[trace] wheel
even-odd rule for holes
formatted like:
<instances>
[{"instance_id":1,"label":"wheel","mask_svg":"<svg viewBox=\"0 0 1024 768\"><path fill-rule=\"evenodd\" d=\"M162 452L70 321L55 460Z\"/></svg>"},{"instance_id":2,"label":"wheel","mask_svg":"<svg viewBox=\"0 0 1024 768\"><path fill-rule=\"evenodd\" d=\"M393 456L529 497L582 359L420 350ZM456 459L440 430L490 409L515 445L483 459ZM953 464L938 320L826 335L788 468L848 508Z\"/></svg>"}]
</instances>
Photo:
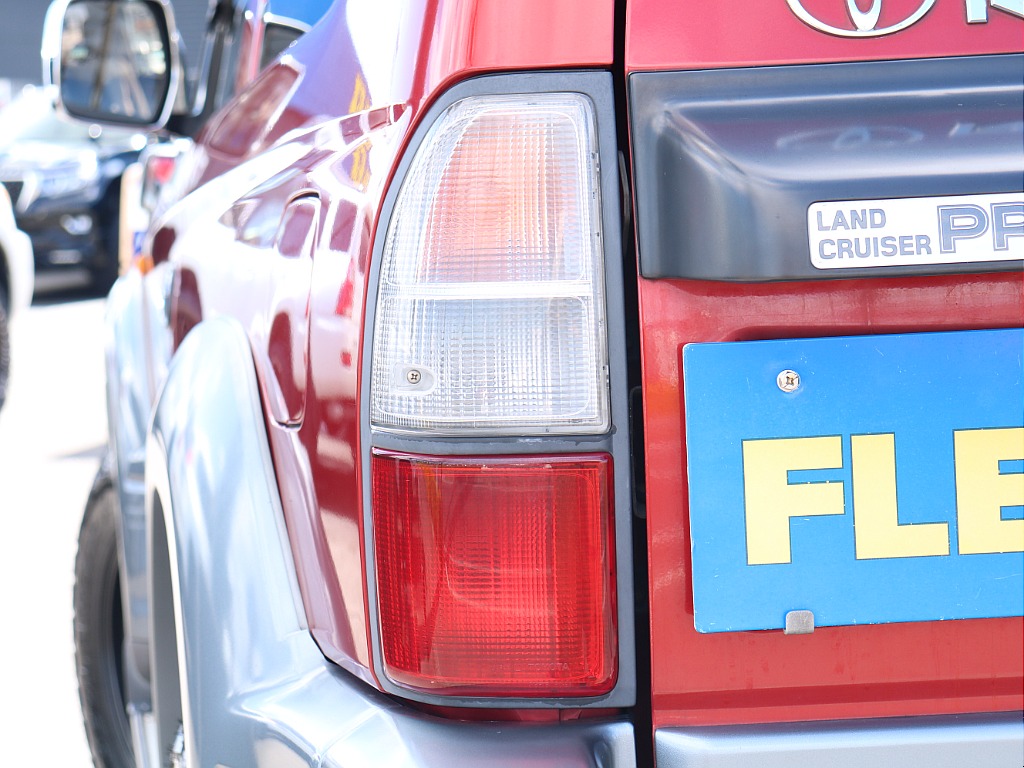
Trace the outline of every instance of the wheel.
<instances>
[{"instance_id":1,"label":"wheel","mask_svg":"<svg viewBox=\"0 0 1024 768\"><path fill-rule=\"evenodd\" d=\"M102 468L87 503L80 531L75 565L74 610L74 631L76 666L84 724L94 763L99 768L127 768L135 765L124 691L123 643L124 639L117 539L118 503L115 488Z\"/></svg>"},{"instance_id":2,"label":"wheel","mask_svg":"<svg viewBox=\"0 0 1024 768\"><path fill-rule=\"evenodd\" d=\"M6 396L9 377L10 355L10 346L9 327L4 296L0 292L0 409L3 406Z\"/></svg>"}]
</instances>

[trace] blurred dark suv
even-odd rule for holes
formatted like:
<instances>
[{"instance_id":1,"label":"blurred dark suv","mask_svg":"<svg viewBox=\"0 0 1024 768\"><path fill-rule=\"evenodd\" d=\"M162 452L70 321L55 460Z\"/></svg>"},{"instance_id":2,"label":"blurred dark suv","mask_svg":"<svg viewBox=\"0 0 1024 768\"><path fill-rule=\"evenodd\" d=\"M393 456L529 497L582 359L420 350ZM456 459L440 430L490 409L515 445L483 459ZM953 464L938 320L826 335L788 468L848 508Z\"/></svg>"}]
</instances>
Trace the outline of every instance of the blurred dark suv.
<instances>
[{"instance_id":1,"label":"blurred dark suv","mask_svg":"<svg viewBox=\"0 0 1024 768\"><path fill-rule=\"evenodd\" d=\"M146 144L145 135L125 130L71 122L59 116L53 108L53 92L45 88L27 88L0 111L0 180L10 193L18 226L30 236L34 248L37 283L48 274L84 272L94 287L105 292L119 272L119 215L121 176L125 168L136 160Z\"/></svg>"}]
</instances>

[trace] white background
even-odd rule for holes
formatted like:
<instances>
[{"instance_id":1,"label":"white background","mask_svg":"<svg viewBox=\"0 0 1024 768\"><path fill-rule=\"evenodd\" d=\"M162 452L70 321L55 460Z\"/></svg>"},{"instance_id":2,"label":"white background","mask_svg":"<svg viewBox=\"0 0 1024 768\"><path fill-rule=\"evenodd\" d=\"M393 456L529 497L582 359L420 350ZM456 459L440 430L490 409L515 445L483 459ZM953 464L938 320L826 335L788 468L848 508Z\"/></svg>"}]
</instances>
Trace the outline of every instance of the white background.
<instances>
[{"instance_id":1,"label":"white background","mask_svg":"<svg viewBox=\"0 0 1024 768\"><path fill-rule=\"evenodd\" d=\"M103 382L102 299L40 297L13 327L11 381L7 401L0 413L0 643L0 737L4 765L84 768L91 765L81 720L74 668L72 634L72 583L77 534L84 505L106 441L106 419Z\"/></svg>"}]
</instances>

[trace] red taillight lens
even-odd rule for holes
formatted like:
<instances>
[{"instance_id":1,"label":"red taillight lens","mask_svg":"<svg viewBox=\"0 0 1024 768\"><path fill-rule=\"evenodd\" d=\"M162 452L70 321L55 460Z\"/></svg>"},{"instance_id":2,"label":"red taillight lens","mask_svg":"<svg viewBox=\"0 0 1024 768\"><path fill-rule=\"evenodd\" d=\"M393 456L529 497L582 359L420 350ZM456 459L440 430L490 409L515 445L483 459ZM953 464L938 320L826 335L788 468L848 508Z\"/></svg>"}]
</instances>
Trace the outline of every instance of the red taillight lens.
<instances>
[{"instance_id":1,"label":"red taillight lens","mask_svg":"<svg viewBox=\"0 0 1024 768\"><path fill-rule=\"evenodd\" d=\"M406 687L458 695L555 697L590 696L608 692L614 686L617 668L613 546L610 502L611 459L605 455L494 458L472 457L435 458L375 451L372 460L374 546L384 668L389 678Z\"/></svg>"}]
</instances>

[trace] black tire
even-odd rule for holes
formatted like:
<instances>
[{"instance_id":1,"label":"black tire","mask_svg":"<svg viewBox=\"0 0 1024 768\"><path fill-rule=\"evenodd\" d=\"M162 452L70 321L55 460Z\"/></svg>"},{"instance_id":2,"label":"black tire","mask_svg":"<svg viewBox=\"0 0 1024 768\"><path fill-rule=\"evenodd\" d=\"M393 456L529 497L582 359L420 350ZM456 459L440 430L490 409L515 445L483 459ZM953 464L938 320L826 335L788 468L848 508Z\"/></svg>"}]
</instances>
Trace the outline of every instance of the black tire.
<instances>
[{"instance_id":1,"label":"black tire","mask_svg":"<svg viewBox=\"0 0 1024 768\"><path fill-rule=\"evenodd\" d=\"M9 378L10 362L10 346L9 327L5 299L0 289L0 408L2 408L6 397Z\"/></svg>"},{"instance_id":2,"label":"black tire","mask_svg":"<svg viewBox=\"0 0 1024 768\"><path fill-rule=\"evenodd\" d=\"M80 531L75 565L74 612L74 631L76 666L84 726L96 768L128 768L135 765L124 691L123 656L124 629L122 615L117 537L118 502L115 490L106 472L101 469L87 503Z\"/></svg>"}]
</instances>

